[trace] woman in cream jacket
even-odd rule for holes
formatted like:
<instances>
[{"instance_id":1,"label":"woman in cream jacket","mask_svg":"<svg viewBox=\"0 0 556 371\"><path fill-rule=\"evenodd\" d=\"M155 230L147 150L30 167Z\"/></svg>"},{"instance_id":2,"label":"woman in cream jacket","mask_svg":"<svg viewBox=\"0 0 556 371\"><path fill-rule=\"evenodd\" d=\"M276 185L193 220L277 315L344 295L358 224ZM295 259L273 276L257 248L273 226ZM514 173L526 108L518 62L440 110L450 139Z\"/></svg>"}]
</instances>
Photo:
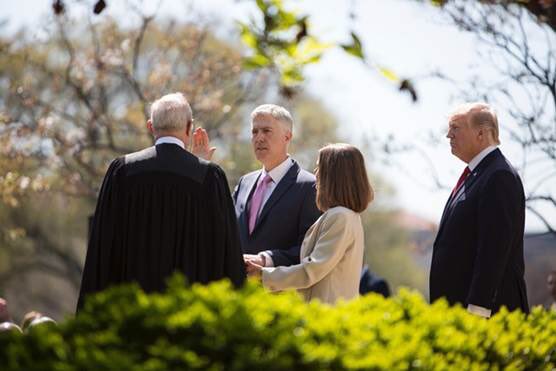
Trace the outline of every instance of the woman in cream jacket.
<instances>
[{"instance_id":1,"label":"woman in cream jacket","mask_svg":"<svg viewBox=\"0 0 556 371\"><path fill-rule=\"evenodd\" d=\"M325 303L333 304L339 299L349 300L358 296L361 268L363 264L364 236L360 215L373 199L373 191L368 179L362 154L356 147L346 144L332 144L320 149L315 173L317 180L317 206L323 213L307 232L301 247L299 264L291 266L262 267L249 261L246 262L248 273L253 276L260 276L265 287L272 291L281 291L287 289L297 289L307 301L317 299Z\"/></svg>"}]
</instances>

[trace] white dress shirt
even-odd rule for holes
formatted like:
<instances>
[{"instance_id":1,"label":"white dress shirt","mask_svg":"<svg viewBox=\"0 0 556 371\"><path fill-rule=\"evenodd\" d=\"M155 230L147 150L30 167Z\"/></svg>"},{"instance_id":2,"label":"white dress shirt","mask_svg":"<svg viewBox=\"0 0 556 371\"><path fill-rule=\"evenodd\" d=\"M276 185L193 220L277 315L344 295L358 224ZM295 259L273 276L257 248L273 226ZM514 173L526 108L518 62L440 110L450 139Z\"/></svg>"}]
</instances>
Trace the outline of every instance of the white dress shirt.
<instances>
[{"instance_id":1,"label":"white dress shirt","mask_svg":"<svg viewBox=\"0 0 556 371\"><path fill-rule=\"evenodd\" d=\"M479 164L486 156L497 148L496 146L488 146L480 152L468 163L467 168L469 168L471 174L475 175L473 172ZM461 200L465 199L465 181L461 186L457 188L455 193L451 198L449 202L449 207L452 208L455 203Z\"/></svg>"},{"instance_id":2,"label":"white dress shirt","mask_svg":"<svg viewBox=\"0 0 556 371\"><path fill-rule=\"evenodd\" d=\"M293 160L288 156L283 162L268 172L263 168L260 176L258 180L257 185L264 179L267 174L271 176L272 182L268 186L267 190L265 193L259 212L260 213L273 192L277 185L283 178L290 169L293 164ZM264 267L274 267L274 263L272 257L271 251L264 251L258 254L264 258Z\"/></svg>"},{"instance_id":3,"label":"white dress shirt","mask_svg":"<svg viewBox=\"0 0 556 371\"><path fill-rule=\"evenodd\" d=\"M163 137L159 137L155 142L155 145L162 144L166 143L175 144L185 149L185 146L183 142L179 139L175 137L171 136L161 136Z\"/></svg>"},{"instance_id":4,"label":"white dress shirt","mask_svg":"<svg viewBox=\"0 0 556 371\"><path fill-rule=\"evenodd\" d=\"M498 147L496 146L489 146L484 149L471 160L468 164L468 166L471 172L472 173L484 158ZM468 304L467 308L468 312L478 315L482 317L489 318L491 315L491 310L483 307L472 304Z\"/></svg>"},{"instance_id":5,"label":"white dress shirt","mask_svg":"<svg viewBox=\"0 0 556 371\"><path fill-rule=\"evenodd\" d=\"M497 146L488 146L475 156L468 164L468 167L472 173L475 169L484 158L493 151L497 149Z\"/></svg>"},{"instance_id":6,"label":"white dress shirt","mask_svg":"<svg viewBox=\"0 0 556 371\"><path fill-rule=\"evenodd\" d=\"M289 170L293 164L293 162L289 156L283 162L268 172L263 168L261 172L257 185L264 179L267 174L271 176L272 182L268 185L267 192L266 190L260 209L261 211L270 197L277 185L282 179Z\"/></svg>"}]
</instances>

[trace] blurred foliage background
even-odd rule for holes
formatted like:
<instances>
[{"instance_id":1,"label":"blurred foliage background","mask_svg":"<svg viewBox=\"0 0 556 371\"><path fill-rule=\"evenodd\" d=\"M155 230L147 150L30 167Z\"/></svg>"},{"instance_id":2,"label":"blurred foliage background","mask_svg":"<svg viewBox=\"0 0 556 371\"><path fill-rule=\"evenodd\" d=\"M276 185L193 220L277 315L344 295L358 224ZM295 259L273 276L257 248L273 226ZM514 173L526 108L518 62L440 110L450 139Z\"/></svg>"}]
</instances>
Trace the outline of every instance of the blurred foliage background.
<instances>
[{"instance_id":1,"label":"blurred foliage background","mask_svg":"<svg viewBox=\"0 0 556 371\"><path fill-rule=\"evenodd\" d=\"M122 27L117 20L107 17L99 21L77 19L66 13L56 17L56 23L46 27L47 31L41 40L29 38L25 30L0 38L0 120L0 169L0 295L8 299L12 313L17 320L28 310L39 310L57 319L74 310L86 248L88 218L93 213L97 192L108 164L112 158L151 145L153 141L146 129L149 103L168 92L182 91L192 105L196 125L205 127L217 148L215 161L225 169L232 189L242 174L259 167L252 154L249 136L249 114L254 107L264 102L276 102L290 109L295 119L294 138L291 153L306 169L313 170L318 148L328 143L344 140L338 133L339 121L318 99L299 89L294 97L283 94L279 74L271 69L249 69L242 62L240 40L217 38L214 24L196 20L178 22L145 15L137 7L132 15L137 19L130 26ZM403 284L424 290L425 270L416 266L407 255L408 244L403 230L394 223L395 214L382 203L370 208L365 217L369 264L396 286ZM374 174L371 179L381 198L391 193L387 185ZM373 161L368 147L364 149L369 165Z\"/></svg>"},{"instance_id":2,"label":"blurred foliage background","mask_svg":"<svg viewBox=\"0 0 556 371\"><path fill-rule=\"evenodd\" d=\"M305 66L319 62L326 51L337 47L358 60L416 102L420 93L412 79L374 61L373 50L365 49L356 31L346 29L344 42L323 39L310 28L310 16L289 11L282 0L253 0L258 12L252 22L238 23L237 32L222 34L220 25L191 7L186 18L170 19L144 12L142 0L129 0L125 22L102 12L112 1L52 1L54 17L31 29L0 35L0 296L7 298L16 321L29 310L39 310L57 319L74 311L86 246L88 220L94 209L97 192L110 159L153 144L145 126L150 102L168 92L183 91L192 105L196 125L206 128L217 150L214 160L224 168L232 189L241 175L259 167L252 154L249 138L249 113L260 103L271 102L286 106L295 117L294 138L290 153L308 170L313 170L318 148L327 143L351 140L341 135L342 122L318 98L303 90ZM500 81L492 85L477 78L460 85L462 92L458 99L480 99L495 103L515 120L518 126L509 136L524 149L520 172L533 169L544 175L543 184L554 184L556 101L556 69L550 56L556 56L553 44L556 8L554 0L526 1L420 1L435 6L460 30L474 34L480 42L497 50L496 60L483 62L500 68ZM381 156L393 161L398 147L405 151L412 147L389 138L384 143L375 138L361 141L377 197L364 216L367 262L373 271L386 278L394 290L401 286L411 286L427 296L427 276L435 225L390 208L396 192L388 182L373 171L373 165ZM545 301L544 274L556 261L544 252L533 257L541 268L528 271L533 289L533 304ZM522 26L524 22L546 34L547 61L536 59ZM528 208L543 218L539 203L555 206L554 195L539 186L528 192ZM543 219L549 233L540 239L556 237L554 221ZM513 91L530 98L516 106ZM39 28L39 37L29 36ZM437 78L451 80L439 73Z\"/></svg>"}]
</instances>

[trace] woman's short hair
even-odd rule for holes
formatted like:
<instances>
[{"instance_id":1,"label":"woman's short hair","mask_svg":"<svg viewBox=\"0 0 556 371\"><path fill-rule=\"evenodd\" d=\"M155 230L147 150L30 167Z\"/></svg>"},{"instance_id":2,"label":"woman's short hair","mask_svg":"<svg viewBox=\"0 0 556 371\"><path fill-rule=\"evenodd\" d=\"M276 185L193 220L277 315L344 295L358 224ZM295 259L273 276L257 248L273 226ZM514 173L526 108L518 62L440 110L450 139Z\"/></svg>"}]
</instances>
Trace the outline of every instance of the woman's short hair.
<instances>
[{"instance_id":1,"label":"woman's short hair","mask_svg":"<svg viewBox=\"0 0 556 371\"><path fill-rule=\"evenodd\" d=\"M359 213L363 212L374 198L374 191L368 179L367 173L363 156L359 150L354 146L347 144L337 143L335 144L330 144L320 149L316 173L317 179L317 206L321 211L325 211L332 207L341 206L348 208Z\"/></svg>"},{"instance_id":2,"label":"woman's short hair","mask_svg":"<svg viewBox=\"0 0 556 371\"><path fill-rule=\"evenodd\" d=\"M150 117L153 128L159 132L168 132L179 131L187 128L188 133L192 122L192 113L191 108L185 97L182 93L172 93L164 96L155 101L151 106L150 113Z\"/></svg>"}]
</instances>

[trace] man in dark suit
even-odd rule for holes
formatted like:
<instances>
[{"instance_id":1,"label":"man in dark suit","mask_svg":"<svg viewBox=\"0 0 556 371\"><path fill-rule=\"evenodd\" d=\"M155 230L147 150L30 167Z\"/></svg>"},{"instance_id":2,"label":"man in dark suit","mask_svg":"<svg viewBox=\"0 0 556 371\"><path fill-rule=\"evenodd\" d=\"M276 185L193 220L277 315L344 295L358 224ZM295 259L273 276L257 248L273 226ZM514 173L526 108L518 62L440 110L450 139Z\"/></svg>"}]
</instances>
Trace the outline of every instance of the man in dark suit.
<instances>
[{"instance_id":1,"label":"man in dark suit","mask_svg":"<svg viewBox=\"0 0 556 371\"><path fill-rule=\"evenodd\" d=\"M390 297L391 293L390 288L386 280L372 273L369 268L367 264L365 264L361 273L359 291L360 295L364 295L370 292L378 293L385 297Z\"/></svg>"},{"instance_id":2,"label":"man in dark suit","mask_svg":"<svg viewBox=\"0 0 556 371\"><path fill-rule=\"evenodd\" d=\"M80 308L86 295L102 290L112 285L127 282L136 282L146 291L160 291L164 289L166 278L176 271L183 273L190 283L206 283L228 277L237 287L245 280L245 272L233 203L225 174L219 167L192 154L186 148L191 136L192 119L191 108L181 93L166 95L153 103L148 127L156 139L155 146L115 159L109 167L101 188L95 213L92 223L78 304ZM203 157L210 157L214 149L204 148L206 153L198 153ZM197 129L193 136L207 136L203 130Z\"/></svg>"},{"instance_id":3,"label":"man in dark suit","mask_svg":"<svg viewBox=\"0 0 556 371\"><path fill-rule=\"evenodd\" d=\"M524 265L523 242L525 211L525 200L522 182L518 174L497 147L499 133L497 117L489 105L481 103L463 105L450 117L448 135L452 153L467 164L463 173L447 201L434 245L430 276L430 296L431 302L444 296L451 304L459 303L475 314L488 318L504 305L510 310L521 309L524 313L529 311L524 276Z\"/></svg>"},{"instance_id":4,"label":"man in dark suit","mask_svg":"<svg viewBox=\"0 0 556 371\"><path fill-rule=\"evenodd\" d=\"M301 168L298 163L288 155L288 147L292 137L293 120L290 114L285 108L269 103L256 108L251 114L252 140L253 149L256 157L262 164L263 168L243 176L239 181L233 195L245 261L249 260L258 265L266 267L297 264L299 261L300 245L308 228L317 220L320 214L316 206L315 176Z\"/></svg>"}]
</instances>

